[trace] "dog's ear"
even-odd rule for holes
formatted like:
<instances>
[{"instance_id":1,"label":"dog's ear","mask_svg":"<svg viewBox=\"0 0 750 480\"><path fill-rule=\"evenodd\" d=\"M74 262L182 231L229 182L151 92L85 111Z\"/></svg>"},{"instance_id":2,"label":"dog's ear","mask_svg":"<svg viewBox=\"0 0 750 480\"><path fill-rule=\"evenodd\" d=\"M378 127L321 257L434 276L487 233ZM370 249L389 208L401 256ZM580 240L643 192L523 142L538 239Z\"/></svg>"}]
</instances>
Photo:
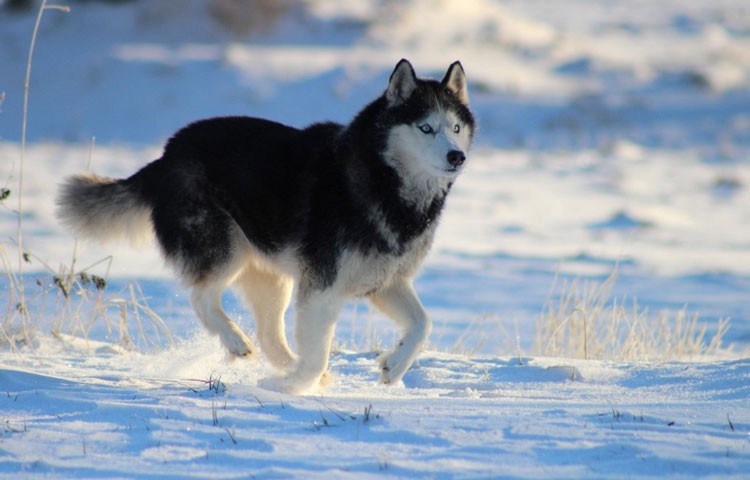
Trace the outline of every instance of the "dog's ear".
<instances>
[{"instance_id":1,"label":"dog's ear","mask_svg":"<svg viewBox=\"0 0 750 480\"><path fill-rule=\"evenodd\" d=\"M442 81L442 85L449 89L464 105L468 105L469 101L466 78L461 62L457 61L450 65L444 78Z\"/></svg>"},{"instance_id":2,"label":"dog's ear","mask_svg":"<svg viewBox=\"0 0 750 480\"><path fill-rule=\"evenodd\" d=\"M404 59L399 61L390 77L388 87L386 91L386 96L389 106L394 106L404 102L409 98L417 86L417 80L416 75L412 66L408 60Z\"/></svg>"}]
</instances>

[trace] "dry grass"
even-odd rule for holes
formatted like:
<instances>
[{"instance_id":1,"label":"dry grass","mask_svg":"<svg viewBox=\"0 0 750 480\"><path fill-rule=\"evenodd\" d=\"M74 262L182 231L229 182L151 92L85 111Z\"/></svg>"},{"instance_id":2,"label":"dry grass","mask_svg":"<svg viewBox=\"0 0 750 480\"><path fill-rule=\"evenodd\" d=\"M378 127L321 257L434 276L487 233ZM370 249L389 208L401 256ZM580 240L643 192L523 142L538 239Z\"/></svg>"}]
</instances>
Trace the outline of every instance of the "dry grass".
<instances>
[{"instance_id":1,"label":"dry grass","mask_svg":"<svg viewBox=\"0 0 750 480\"><path fill-rule=\"evenodd\" d=\"M129 283L119 290L111 291L106 275L111 259L107 258L94 265L76 271L62 264L56 272L34 255L28 255L29 260L44 265L44 272L25 276L25 298L21 303L20 288L21 278L11 266L4 246L0 243L0 260L8 283L4 290L8 295L0 317L0 346L15 350L24 345L33 345L38 334L48 333L61 339L68 335L89 340L90 333L97 326L103 327L105 337L127 349L141 349L160 348L173 345L173 338L168 328L159 315L150 308L146 297L137 283ZM106 270L100 276L91 272L97 270Z\"/></svg>"},{"instance_id":2,"label":"dry grass","mask_svg":"<svg viewBox=\"0 0 750 480\"><path fill-rule=\"evenodd\" d=\"M32 344L36 334L45 330L58 337L65 335L79 336L87 340L95 324L102 322L109 338L115 339L125 348L133 348L135 344L133 338L139 339L142 344L153 346L172 343L171 334L162 320L148 305L145 297L137 284L130 284L120 291L110 295L107 289L107 273L111 259L106 259L84 269L76 270L77 240L74 244L72 258L69 268L63 265L56 271L23 247L23 221L24 163L28 114L29 87L33 55L38 29L45 10L70 11L66 6L50 5L45 0L40 4L30 44L25 79L20 160L18 166L18 188L15 195L17 203L17 230L14 242L18 260L14 268L4 245L0 242L0 261L8 283L2 291L7 299L0 312L0 345L15 350L21 345ZM44 266L44 274L34 274L33 280L24 268L33 261ZM11 190L3 187L0 191L0 204L13 195ZM93 274L92 270L106 263L105 273L99 275ZM93 153L93 143L90 158Z\"/></svg>"},{"instance_id":3,"label":"dry grass","mask_svg":"<svg viewBox=\"0 0 750 480\"><path fill-rule=\"evenodd\" d=\"M708 325L698 322L698 314L688 314L686 308L676 312L663 311L653 315L645 308L640 308L635 298L619 300L610 298L617 276L616 270L603 282L562 281L560 298L555 303L549 302L538 318L533 353L538 355L588 359L635 361L691 360L701 356L722 356L732 352L731 346L723 346L722 339L729 328L729 319L720 319L712 327L713 336L707 337Z\"/></svg>"}]
</instances>

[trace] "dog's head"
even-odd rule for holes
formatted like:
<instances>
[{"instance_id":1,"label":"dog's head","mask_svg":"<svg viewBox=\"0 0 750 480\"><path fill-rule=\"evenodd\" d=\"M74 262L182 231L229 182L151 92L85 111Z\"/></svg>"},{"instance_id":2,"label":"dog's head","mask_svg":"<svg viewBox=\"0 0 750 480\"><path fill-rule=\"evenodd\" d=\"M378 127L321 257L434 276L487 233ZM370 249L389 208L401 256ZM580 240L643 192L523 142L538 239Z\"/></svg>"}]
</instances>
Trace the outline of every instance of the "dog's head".
<instances>
[{"instance_id":1,"label":"dog's head","mask_svg":"<svg viewBox=\"0 0 750 480\"><path fill-rule=\"evenodd\" d=\"M442 81L417 78L412 65L403 58L391 74L388 87L384 94L390 121L386 142L386 159L412 175L444 178L450 181L460 173L463 167L475 133L476 124L469 107L466 77L461 64L457 61L450 65Z\"/></svg>"}]
</instances>

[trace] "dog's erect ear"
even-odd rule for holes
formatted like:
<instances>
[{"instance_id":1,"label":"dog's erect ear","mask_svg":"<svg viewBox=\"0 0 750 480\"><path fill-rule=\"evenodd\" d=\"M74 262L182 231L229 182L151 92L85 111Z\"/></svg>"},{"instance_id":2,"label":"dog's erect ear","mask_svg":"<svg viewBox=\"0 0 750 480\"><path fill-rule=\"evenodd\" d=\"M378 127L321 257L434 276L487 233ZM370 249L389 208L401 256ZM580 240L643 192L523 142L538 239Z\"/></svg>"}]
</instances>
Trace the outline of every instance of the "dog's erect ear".
<instances>
[{"instance_id":1,"label":"dog's erect ear","mask_svg":"<svg viewBox=\"0 0 750 480\"><path fill-rule=\"evenodd\" d=\"M412 66L406 58L399 61L390 77L388 88L386 92L386 96L389 106L394 106L404 102L409 98L417 86L417 80L416 75Z\"/></svg>"},{"instance_id":2,"label":"dog's erect ear","mask_svg":"<svg viewBox=\"0 0 750 480\"><path fill-rule=\"evenodd\" d=\"M461 62L457 61L450 65L446 74L442 81L442 85L448 88L464 105L468 105L469 101L466 78Z\"/></svg>"}]
</instances>

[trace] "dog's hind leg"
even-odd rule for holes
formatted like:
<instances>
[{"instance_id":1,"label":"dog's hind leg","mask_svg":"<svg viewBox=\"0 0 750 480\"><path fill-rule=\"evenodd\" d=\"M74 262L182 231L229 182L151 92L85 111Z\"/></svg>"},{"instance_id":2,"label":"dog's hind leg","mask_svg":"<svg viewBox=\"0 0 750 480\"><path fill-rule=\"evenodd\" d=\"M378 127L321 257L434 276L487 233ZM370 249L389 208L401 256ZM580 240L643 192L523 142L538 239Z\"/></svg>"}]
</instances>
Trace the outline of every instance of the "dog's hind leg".
<instances>
[{"instance_id":1,"label":"dog's hind leg","mask_svg":"<svg viewBox=\"0 0 750 480\"><path fill-rule=\"evenodd\" d=\"M316 291L300 295L296 303L297 315L295 326L295 338L297 345L298 358L293 367L287 374L282 377L270 379L260 384L265 387L290 393L303 393L314 387L326 383L328 363L331 345L338 313L343 305L344 297L330 291Z\"/></svg>"},{"instance_id":2,"label":"dog's hind leg","mask_svg":"<svg viewBox=\"0 0 750 480\"><path fill-rule=\"evenodd\" d=\"M231 319L226 316L221 304L221 295L225 287L220 283L204 282L194 286L191 293L191 301L194 309L202 323L210 333L218 335L222 343L230 353L237 356L248 357L253 355L254 347L247 337Z\"/></svg>"},{"instance_id":3,"label":"dog's hind leg","mask_svg":"<svg viewBox=\"0 0 750 480\"><path fill-rule=\"evenodd\" d=\"M381 358L381 382L387 384L399 381L416 358L427 339L431 330L431 321L418 298L412 284L409 279L401 279L395 283L373 294L369 298L375 306L388 316L404 329L404 335L392 352Z\"/></svg>"},{"instance_id":4,"label":"dog's hind leg","mask_svg":"<svg viewBox=\"0 0 750 480\"><path fill-rule=\"evenodd\" d=\"M275 369L284 371L292 367L295 361L295 357L288 346L285 331L284 314L289 304L293 288L293 283L291 279L258 269L249 264L237 278L237 285L254 312L258 339L263 353Z\"/></svg>"},{"instance_id":5,"label":"dog's hind leg","mask_svg":"<svg viewBox=\"0 0 750 480\"><path fill-rule=\"evenodd\" d=\"M226 315L221 304L221 293L233 282L247 261L245 248L248 242L232 217L213 197L215 191L201 169L191 160L184 160L183 168L169 167L175 160L164 156L165 165L162 169L171 168L169 176L163 171L149 181L145 188L146 194L152 204L152 224L163 253L168 263L173 266L185 284L192 286L191 301L196 314L209 332L219 336L222 343L232 355L243 356L253 355L254 347L248 338Z\"/></svg>"}]
</instances>

